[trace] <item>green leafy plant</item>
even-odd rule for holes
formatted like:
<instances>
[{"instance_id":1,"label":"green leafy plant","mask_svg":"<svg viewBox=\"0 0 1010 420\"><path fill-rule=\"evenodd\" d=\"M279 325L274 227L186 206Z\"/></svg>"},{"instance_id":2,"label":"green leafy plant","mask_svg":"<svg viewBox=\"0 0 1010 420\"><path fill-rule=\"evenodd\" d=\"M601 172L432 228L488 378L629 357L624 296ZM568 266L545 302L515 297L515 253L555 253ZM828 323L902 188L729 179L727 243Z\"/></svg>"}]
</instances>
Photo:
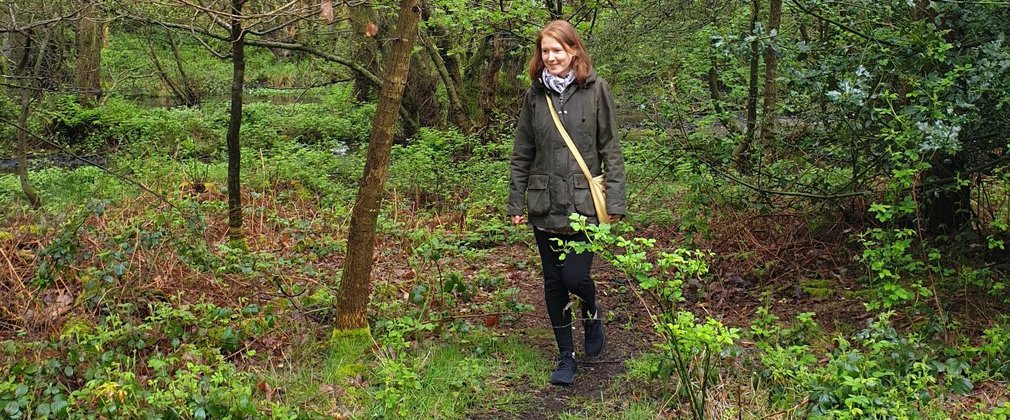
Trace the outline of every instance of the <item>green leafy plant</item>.
<instances>
[{"instance_id":1,"label":"green leafy plant","mask_svg":"<svg viewBox=\"0 0 1010 420\"><path fill-rule=\"evenodd\" d=\"M762 346L761 363L765 368L763 375L772 383L773 401L785 403L798 396L806 396L809 402L807 415L813 418L916 418L924 415L933 398L936 386L945 385L949 390L959 394L967 394L973 387L969 366L957 358L934 355L918 336L899 334L890 323L891 312L885 312L875 319L871 319L867 327L850 338L835 337L835 348L827 354L825 362L820 363L807 344L782 345L778 344Z\"/></svg>"},{"instance_id":2,"label":"green leafy plant","mask_svg":"<svg viewBox=\"0 0 1010 420\"><path fill-rule=\"evenodd\" d=\"M613 224L589 225L585 216L573 214L571 226L577 231L586 232L589 242L564 242L560 244L568 252L594 252L634 279L643 290L650 294L664 311L653 315L653 327L663 342L657 346L664 356L655 373L665 378L677 377L676 394L687 401L693 418L700 420L705 418L709 390L718 377L718 371L724 356L730 355L735 341L739 338L739 331L711 318L703 320L696 318L693 313L675 308L684 301L683 287L686 281L693 279L699 280L708 273L709 252L679 248L669 252L660 252L654 260L647 256L657 241L646 238L627 239L615 233Z\"/></svg>"}]
</instances>

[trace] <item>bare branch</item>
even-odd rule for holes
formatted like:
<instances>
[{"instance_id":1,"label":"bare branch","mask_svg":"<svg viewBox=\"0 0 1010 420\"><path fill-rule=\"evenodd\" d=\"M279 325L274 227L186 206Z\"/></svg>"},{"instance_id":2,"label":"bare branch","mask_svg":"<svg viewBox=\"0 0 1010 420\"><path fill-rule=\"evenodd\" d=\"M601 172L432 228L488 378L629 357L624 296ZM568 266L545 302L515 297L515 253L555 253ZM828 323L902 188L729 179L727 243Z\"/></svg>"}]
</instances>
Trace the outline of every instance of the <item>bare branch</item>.
<instances>
[{"instance_id":1,"label":"bare branch","mask_svg":"<svg viewBox=\"0 0 1010 420\"><path fill-rule=\"evenodd\" d=\"M362 75L377 85L381 84L381 80L373 73L359 64L349 59L333 54L321 51L317 49L302 44L271 41L256 39L250 39L245 41L247 45L268 48L276 48L303 52L323 59L341 64ZM188 31L192 33L201 35L222 41L230 42L228 35L217 34L202 28L170 22L165 22L138 16L127 16L127 18L144 23L161 25L167 27Z\"/></svg>"},{"instance_id":2,"label":"bare branch","mask_svg":"<svg viewBox=\"0 0 1010 420\"><path fill-rule=\"evenodd\" d=\"M7 33L23 33L35 28L43 26L47 26L65 21L73 19L89 6L84 6L64 16L57 16L53 18L28 24L22 27L6 28L0 26L0 34ZM11 14L13 15L13 11L11 10ZM12 23L14 19L12 15Z\"/></svg>"},{"instance_id":3,"label":"bare branch","mask_svg":"<svg viewBox=\"0 0 1010 420\"><path fill-rule=\"evenodd\" d=\"M247 33L259 36L264 36L269 34L280 30L293 24L307 19L315 15L315 12L309 12L311 13L304 14L293 19L279 24L272 28L265 30L260 31L252 30L247 30Z\"/></svg>"},{"instance_id":4,"label":"bare branch","mask_svg":"<svg viewBox=\"0 0 1010 420\"><path fill-rule=\"evenodd\" d=\"M895 48L901 48L901 45L885 40L879 39L863 33L856 29L839 22L818 14L811 10L804 7L799 0L791 0L791 3L801 10L803 12L818 19L833 25L845 31L870 41Z\"/></svg>"},{"instance_id":5,"label":"bare branch","mask_svg":"<svg viewBox=\"0 0 1010 420\"><path fill-rule=\"evenodd\" d=\"M211 7L206 6L201 3L196 3L186 0L173 0L174 3L182 4L184 6L201 11L207 14L220 19L231 19L235 18L245 20L258 19L275 18L297 4L300 0L293 0L269 12L259 14L241 15L236 15L227 11L215 9ZM163 2L159 2L163 5L170 5Z\"/></svg>"}]
</instances>

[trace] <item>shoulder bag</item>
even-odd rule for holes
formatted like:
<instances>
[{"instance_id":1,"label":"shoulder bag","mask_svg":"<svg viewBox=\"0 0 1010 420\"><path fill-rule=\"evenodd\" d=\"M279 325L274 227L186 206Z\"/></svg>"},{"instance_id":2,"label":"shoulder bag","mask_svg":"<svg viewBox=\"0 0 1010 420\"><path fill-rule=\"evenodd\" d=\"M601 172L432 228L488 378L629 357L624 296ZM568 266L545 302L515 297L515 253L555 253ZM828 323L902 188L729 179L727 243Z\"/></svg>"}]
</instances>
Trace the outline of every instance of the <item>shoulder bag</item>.
<instances>
[{"instance_id":1,"label":"shoulder bag","mask_svg":"<svg viewBox=\"0 0 1010 420\"><path fill-rule=\"evenodd\" d=\"M605 179L605 175L593 177L589 169L577 148L561 122L554 107L549 94L545 93L546 99L550 113L557 128L580 167L587 180L599 223L603 224L611 222L606 210Z\"/></svg>"}]
</instances>

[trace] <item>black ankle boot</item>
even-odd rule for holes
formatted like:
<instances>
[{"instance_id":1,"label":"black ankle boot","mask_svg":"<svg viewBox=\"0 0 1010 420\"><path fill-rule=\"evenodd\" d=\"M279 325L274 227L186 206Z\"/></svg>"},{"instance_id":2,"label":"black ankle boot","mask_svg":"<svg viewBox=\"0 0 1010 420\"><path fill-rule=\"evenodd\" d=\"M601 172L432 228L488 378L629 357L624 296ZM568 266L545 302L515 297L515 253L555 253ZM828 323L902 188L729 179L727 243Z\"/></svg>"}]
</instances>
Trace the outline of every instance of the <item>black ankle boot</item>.
<instances>
[{"instance_id":1,"label":"black ankle boot","mask_svg":"<svg viewBox=\"0 0 1010 420\"><path fill-rule=\"evenodd\" d=\"M577 363L574 356L574 352L564 352L559 355L557 367L553 372L550 379L551 383L555 385L562 385L567 386L573 383L575 374L577 369Z\"/></svg>"},{"instance_id":2,"label":"black ankle boot","mask_svg":"<svg viewBox=\"0 0 1010 420\"><path fill-rule=\"evenodd\" d=\"M600 355L603 351L605 343L604 328L601 309L598 304L592 317L583 321L585 353L589 357L595 357Z\"/></svg>"}]
</instances>

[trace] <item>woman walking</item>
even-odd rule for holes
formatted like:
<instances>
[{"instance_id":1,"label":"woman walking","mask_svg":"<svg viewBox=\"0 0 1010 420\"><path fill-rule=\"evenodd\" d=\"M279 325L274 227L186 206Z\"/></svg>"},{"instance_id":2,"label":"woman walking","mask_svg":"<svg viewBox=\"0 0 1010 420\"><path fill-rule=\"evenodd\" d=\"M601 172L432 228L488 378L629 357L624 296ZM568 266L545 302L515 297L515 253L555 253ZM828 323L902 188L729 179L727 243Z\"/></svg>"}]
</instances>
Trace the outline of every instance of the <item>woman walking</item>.
<instances>
[{"instance_id":1,"label":"woman walking","mask_svg":"<svg viewBox=\"0 0 1010 420\"><path fill-rule=\"evenodd\" d=\"M586 216L591 224L599 222L588 180L582 168L584 164L593 177L605 174L606 207L607 223L617 221L626 214L625 179L623 160L617 137L613 100L607 82L595 74L591 59L575 29L567 21L551 21L539 31L528 69L532 85L525 94L510 163L511 180L507 212L514 224L532 223L542 265L546 306L559 350L558 363L550 382L557 385L572 385L577 366L572 335L572 314L568 309L571 293L580 299L584 331L584 355L594 357L602 353L605 341L601 307L597 306L595 285L590 276L593 254L568 254L563 261L556 239L564 241L587 241L585 233L574 231L570 226L569 214L576 213ZM567 133L584 163L579 162L561 132Z\"/></svg>"}]
</instances>

